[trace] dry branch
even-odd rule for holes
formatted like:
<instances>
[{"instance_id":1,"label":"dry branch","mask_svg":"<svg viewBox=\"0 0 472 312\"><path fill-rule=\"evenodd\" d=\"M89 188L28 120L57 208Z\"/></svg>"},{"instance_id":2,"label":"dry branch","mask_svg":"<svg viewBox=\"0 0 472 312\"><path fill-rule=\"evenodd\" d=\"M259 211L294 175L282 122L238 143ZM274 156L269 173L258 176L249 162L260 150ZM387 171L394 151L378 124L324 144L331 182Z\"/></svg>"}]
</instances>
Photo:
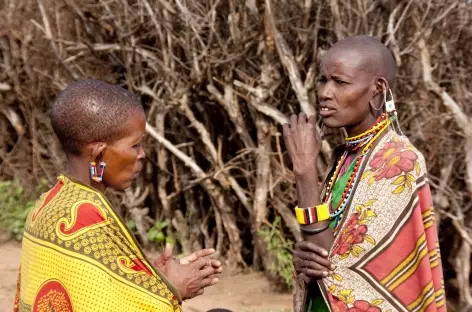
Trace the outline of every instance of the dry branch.
<instances>
[{"instance_id":1,"label":"dry branch","mask_svg":"<svg viewBox=\"0 0 472 312\"><path fill-rule=\"evenodd\" d=\"M449 109L453 116L456 123L463 133L465 138L465 144L464 148L466 168L466 181L469 194L472 195L472 127L470 126L472 121L462 110L458 103L456 103L446 90L434 81L432 74L432 69L429 52L424 39L419 39L418 44L420 50L423 73L423 80L427 88L441 98L444 105Z\"/></svg>"},{"instance_id":2,"label":"dry branch","mask_svg":"<svg viewBox=\"0 0 472 312\"><path fill-rule=\"evenodd\" d=\"M216 185L211 181L207 179L202 180L202 185L206 190L213 200L213 202L218 209L218 213L221 214L221 219L226 230L231 244L228 253L229 262L232 266L245 263L241 255L242 243L240 239L234 216L229 205L224 196ZM155 130L155 129L146 122L146 131L161 144L183 162L186 166L190 167L196 176L202 178L206 176L205 172L195 163L193 159L183 153L169 141ZM222 245L217 251L221 254L222 252ZM224 238L220 237L217 239L221 240Z\"/></svg>"}]
</instances>

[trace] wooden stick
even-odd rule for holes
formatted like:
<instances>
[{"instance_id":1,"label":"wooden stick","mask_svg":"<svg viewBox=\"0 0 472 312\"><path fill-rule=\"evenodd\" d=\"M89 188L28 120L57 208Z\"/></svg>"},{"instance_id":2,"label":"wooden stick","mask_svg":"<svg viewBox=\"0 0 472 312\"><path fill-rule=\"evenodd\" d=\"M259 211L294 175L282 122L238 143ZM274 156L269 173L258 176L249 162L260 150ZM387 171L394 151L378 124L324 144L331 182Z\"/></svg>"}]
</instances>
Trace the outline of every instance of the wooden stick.
<instances>
[{"instance_id":1,"label":"wooden stick","mask_svg":"<svg viewBox=\"0 0 472 312\"><path fill-rule=\"evenodd\" d=\"M426 46L426 41L422 37L418 42L418 46L420 50L422 67L423 69L423 80L428 90L434 93L440 97L444 106L448 108L451 112L457 125L462 131L465 137L466 143L464 148L466 167L466 182L469 195L472 196L472 134L471 119L464 113L459 105L448 93L445 89L440 87L433 79L432 73L432 69L429 52Z\"/></svg>"}]
</instances>

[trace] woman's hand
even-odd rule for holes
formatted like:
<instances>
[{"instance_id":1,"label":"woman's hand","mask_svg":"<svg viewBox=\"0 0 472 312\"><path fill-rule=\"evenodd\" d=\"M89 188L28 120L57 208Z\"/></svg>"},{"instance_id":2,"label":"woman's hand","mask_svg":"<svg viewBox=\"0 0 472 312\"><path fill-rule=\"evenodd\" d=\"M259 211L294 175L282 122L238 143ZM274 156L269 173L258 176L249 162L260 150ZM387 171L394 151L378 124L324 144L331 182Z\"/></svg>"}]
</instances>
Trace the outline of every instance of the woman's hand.
<instances>
[{"instance_id":1,"label":"woman's hand","mask_svg":"<svg viewBox=\"0 0 472 312\"><path fill-rule=\"evenodd\" d=\"M317 280L328 276L329 272L334 270L332 263L328 259L328 252L324 249L317 245L312 242L305 241L301 241L296 244L293 253L293 262L295 270L298 276L302 274L309 278Z\"/></svg>"},{"instance_id":2,"label":"woman's hand","mask_svg":"<svg viewBox=\"0 0 472 312\"><path fill-rule=\"evenodd\" d=\"M212 260L208 257L203 257L187 264L182 264L177 260L172 259L167 262L165 268L165 272L163 272L166 276L179 291L183 300L190 299L203 294L205 288L217 284L219 280L215 275L219 274L212 264Z\"/></svg>"},{"instance_id":3,"label":"woman's hand","mask_svg":"<svg viewBox=\"0 0 472 312\"><path fill-rule=\"evenodd\" d=\"M202 249L195 252L191 254L190 255L180 259L179 260L181 264L188 264L197 260L204 257L208 257L214 254L215 250L211 248L209 249ZM216 270L218 274L222 273L223 270L221 262L215 259L211 259L211 266Z\"/></svg>"},{"instance_id":4,"label":"woman's hand","mask_svg":"<svg viewBox=\"0 0 472 312\"><path fill-rule=\"evenodd\" d=\"M165 271L165 266L168 261L172 259L179 261L180 264L188 264L197 260L204 257L208 257L214 254L215 250L212 248L206 249L202 249L192 253L188 256L176 260L173 256L173 248L171 244L166 244L164 251L159 257L154 260L154 266L161 271ZM218 275L223 271L221 262L215 259L211 259L211 265L217 272Z\"/></svg>"},{"instance_id":5,"label":"woman's hand","mask_svg":"<svg viewBox=\"0 0 472 312\"><path fill-rule=\"evenodd\" d=\"M190 299L198 295L203 294L205 287L212 286L218 282L217 276L222 273L223 269L220 261L208 257L215 253L215 249L203 249L195 252L181 259L175 259L172 254L173 250L172 245L166 244L164 251L154 262L155 267L167 277L170 281L179 291L183 299ZM190 273L192 269L198 271L198 274ZM188 276L184 274L192 274Z\"/></svg>"},{"instance_id":6,"label":"woman's hand","mask_svg":"<svg viewBox=\"0 0 472 312\"><path fill-rule=\"evenodd\" d=\"M283 127L284 141L293 165L294 174L298 177L309 176L316 176L317 170L316 165L321 145L321 139L316 128L316 115L309 116L308 122L306 114L302 113L298 116L294 114L290 118L290 123L284 124Z\"/></svg>"}]
</instances>

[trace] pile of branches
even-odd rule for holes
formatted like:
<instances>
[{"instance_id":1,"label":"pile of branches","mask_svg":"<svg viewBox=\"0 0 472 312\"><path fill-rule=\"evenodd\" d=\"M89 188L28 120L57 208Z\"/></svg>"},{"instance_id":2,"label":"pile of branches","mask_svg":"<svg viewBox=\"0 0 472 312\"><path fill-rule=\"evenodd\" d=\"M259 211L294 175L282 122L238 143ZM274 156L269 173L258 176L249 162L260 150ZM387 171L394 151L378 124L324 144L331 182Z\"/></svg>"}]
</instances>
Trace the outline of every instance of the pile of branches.
<instances>
[{"instance_id":1,"label":"pile of branches","mask_svg":"<svg viewBox=\"0 0 472 312\"><path fill-rule=\"evenodd\" d=\"M258 230L280 218L284 228L277 234L292 241L302 239L291 209L295 202L294 179L281 138L281 126L290 114L302 111L310 115L316 112L316 83L320 58L333 43L346 36L368 34L381 39L392 51L398 66L398 77L394 92L403 130L426 157L440 226L440 235L448 295L464 306L472 306L470 287L470 262L472 250L472 127L468 126L471 117L472 83L472 5L466 0L376 0L323 1L253 0L5 0L0 3L0 176L4 180L17 177L30 192L44 176L53 185L56 175L64 168L65 158L51 127L48 113L55 96L72 81L88 78L100 79L122 86L139 95L147 111L147 160L143 176L133 188L122 194L109 193L125 217L135 219L141 244L149 246L146 232L154 222L169 220L166 235L175 236L182 251L186 252L203 247L212 247L234 267L251 266L268 270L277 259ZM341 134L332 131L323 145L319 172L325 172L333 145L340 142Z\"/></svg>"}]
</instances>

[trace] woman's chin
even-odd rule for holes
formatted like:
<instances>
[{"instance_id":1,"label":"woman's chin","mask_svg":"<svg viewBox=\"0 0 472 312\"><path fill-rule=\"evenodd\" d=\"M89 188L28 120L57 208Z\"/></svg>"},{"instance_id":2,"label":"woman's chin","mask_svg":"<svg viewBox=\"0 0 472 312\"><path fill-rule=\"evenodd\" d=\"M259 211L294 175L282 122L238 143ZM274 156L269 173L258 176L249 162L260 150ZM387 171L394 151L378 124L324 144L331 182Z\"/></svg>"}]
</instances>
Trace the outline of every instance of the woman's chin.
<instances>
[{"instance_id":1,"label":"woman's chin","mask_svg":"<svg viewBox=\"0 0 472 312\"><path fill-rule=\"evenodd\" d=\"M136 179L129 179L129 180L121 182L122 183L117 183L113 185L112 185L107 186L111 188L115 191L119 191L117 192L123 191L131 187L135 180Z\"/></svg>"},{"instance_id":2,"label":"woman's chin","mask_svg":"<svg viewBox=\"0 0 472 312\"><path fill-rule=\"evenodd\" d=\"M324 126L330 128L341 128L345 126L337 120L330 116L331 117L323 118L322 121Z\"/></svg>"}]
</instances>

